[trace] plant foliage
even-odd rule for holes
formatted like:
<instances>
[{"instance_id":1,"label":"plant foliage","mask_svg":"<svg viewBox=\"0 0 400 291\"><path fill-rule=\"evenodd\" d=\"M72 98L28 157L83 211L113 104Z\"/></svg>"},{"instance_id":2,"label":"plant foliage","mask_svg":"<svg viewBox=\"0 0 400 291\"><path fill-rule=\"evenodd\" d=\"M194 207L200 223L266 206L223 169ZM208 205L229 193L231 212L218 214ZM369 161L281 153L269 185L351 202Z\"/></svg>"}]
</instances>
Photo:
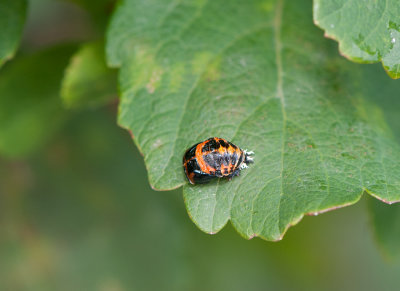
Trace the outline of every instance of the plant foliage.
<instances>
[{"instance_id":1,"label":"plant foliage","mask_svg":"<svg viewBox=\"0 0 400 291\"><path fill-rule=\"evenodd\" d=\"M400 78L400 2L396 0L369 0L365 1L349 0L329 1L331 0L314 0L314 20L316 24L325 30L326 36L338 40L341 53L353 61L364 63L369 63L381 61L385 69L390 76L395 79Z\"/></svg>"},{"instance_id":2,"label":"plant foliage","mask_svg":"<svg viewBox=\"0 0 400 291\"><path fill-rule=\"evenodd\" d=\"M120 5L114 14L108 32L107 52L109 65L120 68L120 81L121 99L119 111L119 123L130 131L144 156L151 185L160 190L172 189L184 185L184 196L189 215L202 230L211 233L218 232L230 219L239 233L248 238L259 236L268 240L279 240L290 225L296 224L304 214L313 214L355 203L365 191L384 201L391 202L400 200L400 148L392 136L376 106L367 102L367 95L356 89L363 84L356 69L337 56L331 42L322 37L322 32L312 24L311 6L299 1L190 1L167 2L158 0L144 1L127 0ZM188 147L211 136L223 137L242 147L255 151L255 163L230 182L223 180L205 185L188 186L184 176L181 163L183 154Z\"/></svg>"}]
</instances>

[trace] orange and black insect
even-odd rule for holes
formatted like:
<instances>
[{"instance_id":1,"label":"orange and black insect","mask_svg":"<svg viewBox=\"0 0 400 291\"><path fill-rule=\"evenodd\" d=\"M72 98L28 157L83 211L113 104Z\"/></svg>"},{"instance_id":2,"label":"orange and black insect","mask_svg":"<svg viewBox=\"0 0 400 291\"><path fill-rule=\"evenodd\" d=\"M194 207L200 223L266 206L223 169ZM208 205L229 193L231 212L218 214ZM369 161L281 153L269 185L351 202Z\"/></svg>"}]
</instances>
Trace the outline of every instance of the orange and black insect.
<instances>
[{"instance_id":1,"label":"orange and black insect","mask_svg":"<svg viewBox=\"0 0 400 291\"><path fill-rule=\"evenodd\" d=\"M183 165L187 178L191 184L206 183L215 178L226 177L230 179L235 176L238 176L241 170L248 167L248 164L253 162L253 160L250 156L254 154L254 152L243 150L232 143L222 138L213 137L196 144L187 150L183 158Z\"/></svg>"}]
</instances>

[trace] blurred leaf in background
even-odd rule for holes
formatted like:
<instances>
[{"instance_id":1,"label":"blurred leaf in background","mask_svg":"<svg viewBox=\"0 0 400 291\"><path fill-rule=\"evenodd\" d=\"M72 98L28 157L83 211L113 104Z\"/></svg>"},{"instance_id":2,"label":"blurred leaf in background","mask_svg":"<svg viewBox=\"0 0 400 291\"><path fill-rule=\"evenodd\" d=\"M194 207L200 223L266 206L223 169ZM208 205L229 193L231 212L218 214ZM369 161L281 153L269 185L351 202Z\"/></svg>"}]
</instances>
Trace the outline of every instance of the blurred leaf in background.
<instances>
[{"instance_id":1,"label":"blurred leaf in background","mask_svg":"<svg viewBox=\"0 0 400 291\"><path fill-rule=\"evenodd\" d=\"M370 93L366 95L370 97L372 101L380 106L383 110L378 114L383 114L395 137L400 143L400 98L399 81L390 79L382 74L377 73L381 70L379 65L364 66L360 71L360 76L364 81L358 90ZM373 199L368 199L368 206L372 227L378 244L384 255L392 260L399 258L400 252L400 204L387 205ZM382 84L379 88L373 85L375 83Z\"/></svg>"},{"instance_id":2,"label":"blurred leaf in background","mask_svg":"<svg viewBox=\"0 0 400 291\"><path fill-rule=\"evenodd\" d=\"M71 59L66 71L63 81L61 93L64 104L66 108L73 109L92 108L104 105L117 98L117 72L107 67L105 59L104 44L104 36L107 23L116 1L112 0L102 0L98 1L88 0L69 0L85 10L89 16L93 30L91 37L92 41L85 41Z\"/></svg>"},{"instance_id":3,"label":"blurred leaf in background","mask_svg":"<svg viewBox=\"0 0 400 291\"><path fill-rule=\"evenodd\" d=\"M19 44L21 38L26 16L27 4L27 0L2 0L0 3L0 68L5 61L13 57L16 51Z\"/></svg>"},{"instance_id":4,"label":"blurred leaf in background","mask_svg":"<svg viewBox=\"0 0 400 291\"><path fill-rule=\"evenodd\" d=\"M59 128L66 116L59 95L64 70L76 47L72 46L59 46L16 59L5 66L0 72L0 154L5 156L16 157L26 155L36 149L46 141L50 135L54 133Z\"/></svg>"},{"instance_id":5,"label":"blurred leaf in background","mask_svg":"<svg viewBox=\"0 0 400 291\"><path fill-rule=\"evenodd\" d=\"M0 73L0 154L12 157L24 156L32 152L48 140L50 136L60 128L68 114L62 107L60 96L61 87L66 107L78 107L78 100L81 107L101 105L116 97L116 76L114 72L106 67L104 57L102 41L88 42L76 53L78 45L67 45L59 43L71 42L76 43L85 38L94 38L99 37L90 32L90 26L97 27L98 31L105 30L94 24L84 24L86 15L72 4L66 2L41 0L31 3L27 31L25 35L23 50L20 57L6 65ZM66 25L72 20L81 26ZM63 75L69 63L66 76ZM76 34L77 29L84 34Z\"/></svg>"},{"instance_id":6,"label":"blurred leaf in background","mask_svg":"<svg viewBox=\"0 0 400 291\"><path fill-rule=\"evenodd\" d=\"M359 75L359 80L357 85L355 94L361 94L369 98L370 101L377 105L382 109L382 113L393 134L400 143L400 120L399 116L400 110L400 80L395 80L388 78L383 74L383 70L379 65L375 64L376 65L359 66L357 71Z\"/></svg>"},{"instance_id":7,"label":"blurred leaf in background","mask_svg":"<svg viewBox=\"0 0 400 291\"><path fill-rule=\"evenodd\" d=\"M104 51L104 44L102 41L85 43L72 57L66 70L62 85L61 94L64 103L67 108L77 108L102 106L117 98L117 71L109 69L106 65Z\"/></svg>"},{"instance_id":8,"label":"blurred leaf in background","mask_svg":"<svg viewBox=\"0 0 400 291\"><path fill-rule=\"evenodd\" d=\"M375 232L376 239L384 254L391 259L399 258L400 254L400 204L389 205L381 203L372 199L368 199L368 204L371 215L371 219L373 228Z\"/></svg>"}]
</instances>

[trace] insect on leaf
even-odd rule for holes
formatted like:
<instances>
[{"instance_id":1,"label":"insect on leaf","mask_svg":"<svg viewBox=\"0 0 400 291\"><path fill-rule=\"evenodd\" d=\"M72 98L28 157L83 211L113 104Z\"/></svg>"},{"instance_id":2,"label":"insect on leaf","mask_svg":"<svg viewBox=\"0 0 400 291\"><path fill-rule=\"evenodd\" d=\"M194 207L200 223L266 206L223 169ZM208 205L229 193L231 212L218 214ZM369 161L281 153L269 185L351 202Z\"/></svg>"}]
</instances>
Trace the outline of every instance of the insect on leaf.
<instances>
[{"instance_id":1,"label":"insect on leaf","mask_svg":"<svg viewBox=\"0 0 400 291\"><path fill-rule=\"evenodd\" d=\"M122 95L119 110L119 124L131 132L137 145L144 156L150 182L154 189L167 190L182 186L188 213L199 228L208 233L217 233L230 220L238 232L246 238L258 236L268 240L279 240L290 226L295 224L306 214L314 214L356 203L365 191L384 201L400 201L400 149L378 113L374 119L380 122L372 122L370 115L380 111L373 104L369 104L357 90L351 90L352 85L360 82L356 69L340 58L330 40L324 39L321 32L312 22L311 1L306 4L302 1L195 1L127 0L115 11L109 28L107 53L109 64L120 68L119 86ZM231 181L223 179L203 185L188 185L182 166L182 157L188 147L212 136L225 138L242 148L255 151L254 163Z\"/></svg>"}]
</instances>

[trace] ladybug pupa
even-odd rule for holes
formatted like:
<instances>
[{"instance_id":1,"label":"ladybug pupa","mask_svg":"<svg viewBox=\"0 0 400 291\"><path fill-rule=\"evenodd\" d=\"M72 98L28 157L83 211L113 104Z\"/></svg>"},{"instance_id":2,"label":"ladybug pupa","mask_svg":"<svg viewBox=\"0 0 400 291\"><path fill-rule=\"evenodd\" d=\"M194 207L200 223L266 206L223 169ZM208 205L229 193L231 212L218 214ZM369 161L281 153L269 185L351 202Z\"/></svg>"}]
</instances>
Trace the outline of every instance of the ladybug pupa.
<instances>
[{"instance_id":1,"label":"ladybug pupa","mask_svg":"<svg viewBox=\"0 0 400 291\"><path fill-rule=\"evenodd\" d=\"M232 143L222 138L212 137L202 142L195 144L186 151L183 158L183 165L186 176L191 184L199 184L206 183L215 178L219 178L226 177L230 179L235 176L239 176L241 170L248 167L248 164L253 163L252 155L255 153L251 151L243 150Z\"/></svg>"}]
</instances>

